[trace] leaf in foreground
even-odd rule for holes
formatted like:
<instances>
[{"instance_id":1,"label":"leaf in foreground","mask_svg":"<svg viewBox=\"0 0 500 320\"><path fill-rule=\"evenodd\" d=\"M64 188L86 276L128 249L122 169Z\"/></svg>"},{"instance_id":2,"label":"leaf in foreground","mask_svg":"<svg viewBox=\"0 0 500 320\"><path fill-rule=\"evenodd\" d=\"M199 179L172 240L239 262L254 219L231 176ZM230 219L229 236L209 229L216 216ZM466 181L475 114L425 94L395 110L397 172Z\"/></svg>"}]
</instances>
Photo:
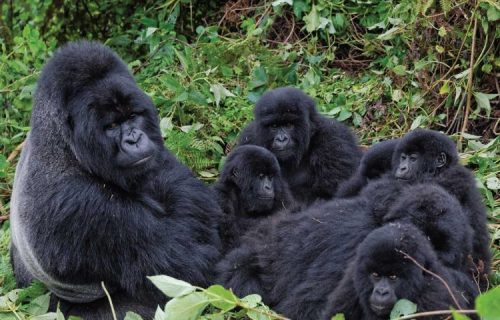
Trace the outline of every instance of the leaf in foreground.
<instances>
[{"instance_id":1,"label":"leaf in foreground","mask_svg":"<svg viewBox=\"0 0 500 320\"><path fill-rule=\"evenodd\" d=\"M183 296L195 291L195 287L188 283L184 281L180 280L164 275L160 275L156 276L152 276L148 277L153 283L156 287L166 295L173 298Z\"/></svg>"},{"instance_id":2,"label":"leaf in foreground","mask_svg":"<svg viewBox=\"0 0 500 320\"><path fill-rule=\"evenodd\" d=\"M206 291L210 298L210 303L214 306L224 311L228 311L236 307L239 300L231 291L226 289L220 285L211 285Z\"/></svg>"},{"instance_id":3,"label":"leaf in foreground","mask_svg":"<svg viewBox=\"0 0 500 320\"><path fill-rule=\"evenodd\" d=\"M165 320L195 320L198 318L209 303L209 299L204 293L198 292L193 292L193 293L177 298L170 300L167 304L165 308Z\"/></svg>"},{"instance_id":4,"label":"leaf in foreground","mask_svg":"<svg viewBox=\"0 0 500 320\"><path fill-rule=\"evenodd\" d=\"M476 300L476 309L482 320L498 320L500 313L500 286L497 287L485 293L480 295Z\"/></svg>"},{"instance_id":5,"label":"leaf in foreground","mask_svg":"<svg viewBox=\"0 0 500 320\"><path fill-rule=\"evenodd\" d=\"M406 299L402 299L398 301L397 301L392 310L390 315L390 319L396 319L402 316L413 314L417 311L417 305L414 303Z\"/></svg>"}]
</instances>

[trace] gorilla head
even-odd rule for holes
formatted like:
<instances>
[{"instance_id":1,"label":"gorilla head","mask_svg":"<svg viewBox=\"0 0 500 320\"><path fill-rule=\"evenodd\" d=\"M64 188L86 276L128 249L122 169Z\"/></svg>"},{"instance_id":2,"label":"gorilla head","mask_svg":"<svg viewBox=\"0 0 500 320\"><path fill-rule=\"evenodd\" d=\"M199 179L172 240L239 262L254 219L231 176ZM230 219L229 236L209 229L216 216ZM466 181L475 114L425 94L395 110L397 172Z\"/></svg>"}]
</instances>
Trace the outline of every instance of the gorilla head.
<instances>
[{"instance_id":1,"label":"gorilla head","mask_svg":"<svg viewBox=\"0 0 500 320\"><path fill-rule=\"evenodd\" d=\"M263 146L274 153L281 162L300 162L304 154L309 148L310 139L314 132L314 124L318 115L313 99L301 91L297 89L289 87L285 87L272 90L267 92L259 99L254 110L254 114L255 120L258 125L257 131L260 133L257 138L259 140L257 144Z\"/></svg>"},{"instance_id":2,"label":"gorilla head","mask_svg":"<svg viewBox=\"0 0 500 320\"><path fill-rule=\"evenodd\" d=\"M437 259L426 238L418 229L409 224L388 224L370 233L360 245L357 252L356 270L354 274L354 283L364 314L374 314L379 317L387 319L395 303L400 299L404 298L413 301L421 294L426 282L424 272L412 261L406 258L405 254L409 255L426 268L430 268L432 263Z\"/></svg>"},{"instance_id":3,"label":"gorilla head","mask_svg":"<svg viewBox=\"0 0 500 320\"><path fill-rule=\"evenodd\" d=\"M398 144L393 156L392 165L394 172L394 176L398 179L409 181L419 181L428 177L432 177L449 167L458 163L458 155L454 143L447 137L443 134L435 131L422 129L417 129L404 136Z\"/></svg>"},{"instance_id":4,"label":"gorilla head","mask_svg":"<svg viewBox=\"0 0 500 320\"><path fill-rule=\"evenodd\" d=\"M288 204L290 197L287 187L282 179L278 162L276 158L271 152L264 148L252 145L247 145L239 147L232 151L227 160L218 183L220 189L235 193L237 203L232 203L236 215L264 215L271 214L273 210L283 208ZM224 199L225 202L230 201L230 199Z\"/></svg>"}]
</instances>

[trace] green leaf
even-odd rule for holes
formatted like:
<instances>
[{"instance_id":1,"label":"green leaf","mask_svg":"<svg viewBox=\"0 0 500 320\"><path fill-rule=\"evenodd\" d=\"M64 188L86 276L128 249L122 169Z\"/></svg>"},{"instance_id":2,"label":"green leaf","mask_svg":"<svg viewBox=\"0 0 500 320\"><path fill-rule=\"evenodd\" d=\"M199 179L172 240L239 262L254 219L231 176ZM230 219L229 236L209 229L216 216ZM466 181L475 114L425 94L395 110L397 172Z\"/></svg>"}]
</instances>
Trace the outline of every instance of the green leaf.
<instances>
[{"instance_id":1,"label":"green leaf","mask_svg":"<svg viewBox=\"0 0 500 320\"><path fill-rule=\"evenodd\" d=\"M40 315L35 316L29 319L33 320L58 320L58 317L56 313L52 312L48 313L47 313Z\"/></svg>"},{"instance_id":2,"label":"green leaf","mask_svg":"<svg viewBox=\"0 0 500 320\"><path fill-rule=\"evenodd\" d=\"M351 112L346 110L342 110L337 118L337 120L342 121L343 121L351 117L352 115L352 113Z\"/></svg>"},{"instance_id":3,"label":"green leaf","mask_svg":"<svg viewBox=\"0 0 500 320\"><path fill-rule=\"evenodd\" d=\"M166 316L165 312L158 306L156 310L155 315L153 320L165 320Z\"/></svg>"},{"instance_id":4,"label":"green leaf","mask_svg":"<svg viewBox=\"0 0 500 320\"><path fill-rule=\"evenodd\" d=\"M420 115L415 118L415 119L412 123L410 129L411 130L413 130L417 128L422 124L423 120L427 117Z\"/></svg>"},{"instance_id":5,"label":"green leaf","mask_svg":"<svg viewBox=\"0 0 500 320\"><path fill-rule=\"evenodd\" d=\"M265 314L257 312L256 310L249 310L246 315L251 319L254 320L270 320L273 319L269 316Z\"/></svg>"},{"instance_id":6,"label":"green leaf","mask_svg":"<svg viewBox=\"0 0 500 320\"><path fill-rule=\"evenodd\" d=\"M332 320L345 320L345 316L342 314L337 314L330 319Z\"/></svg>"},{"instance_id":7,"label":"green leaf","mask_svg":"<svg viewBox=\"0 0 500 320\"><path fill-rule=\"evenodd\" d=\"M310 33L318 29L321 23L319 14L316 5L313 5L311 10L308 14L303 17L303 19L306 25L306 31Z\"/></svg>"},{"instance_id":8,"label":"green leaf","mask_svg":"<svg viewBox=\"0 0 500 320\"><path fill-rule=\"evenodd\" d=\"M438 34L441 37L445 37L447 34L447 32L445 28L443 27L445 26L441 26L439 29Z\"/></svg>"},{"instance_id":9,"label":"green leaf","mask_svg":"<svg viewBox=\"0 0 500 320\"><path fill-rule=\"evenodd\" d=\"M272 4L273 7L280 6L286 4L290 5L291 7L293 4L293 0L275 0L277 1L273 1Z\"/></svg>"},{"instance_id":10,"label":"green leaf","mask_svg":"<svg viewBox=\"0 0 500 320\"><path fill-rule=\"evenodd\" d=\"M133 312L127 312L125 316L124 320L143 320L143 318L139 315Z\"/></svg>"},{"instance_id":11,"label":"green leaf","mask_svg":"<svg viewBox=\"0 0 500 320\"><path fill-rule=\"evenodd\" d=\"M155 286L167 296L172 298L181 296L186 295L193 292L196 288L190 284L184 281L180 280L164 275L160 275L156 276L152 276L148 277L150 281L152 281Z\"/></svg>"},{"instance_id":12,"label":"green leaf","mask_svg":"<svg viewBox=\"0 0 500 320\"><path fill-rule=\"evenodd\" d=\"M383 41L392 39L398 34L401 29L400 27L392 27L392 28L388 30L382 34L381 34L376 38Z\"/></svg>"},{"instance_id":13,"label":"green leaf","mask_svg":"<svg viewBox=\"0 0 500 320\"><path fill-rule=\"evenodd\" d=\"M250 294L252 295L248 295L241 299L241 301L251 308L255 308L262 300L261 296L257 294Z\"/></svg>"},{"instance_id":14,"label":"green leaf","mask_svg":"<svg viewBox=\"0 0 500 320\"><path fill-rule=\"evenodd\" d=\"M490 177L486 179L486 187L491 190L500 190L500 179L496 177Z\"/></svg>"},{"instance_id":15,"label":"green leaf","mask_svg":"<svg viewBox=\"0 0 500 320\"><path fill-rule=\"evenodd\" d=\"M204 293L198 292L193 292L189 294L181 297L175 298L171 300L166 304L165 311L165 320L194 320L198 319L198 318L209 303L209 299Z\"/></svg>"},{"instance_id":16,"label":"green leaf","mask_svg":"<svg viewBox=\"0 0 500 320\"><path fill-rule=\"evenodd\" d=\"M252 90L256 88L260 87L268 83L268 78L264 67L262 66L258 66L252 73L252 79L250 82L249 86L249 90Z\"/></svg>"},{"instance_id":17,"label":"green leaf","mask_svg":"<svg viewBox=\"0 0 500 320\"><path fill-rule=\"evenodd\" d=\"M441 54L445 52L445 48L440 45L436 45L435 48L437 52Z\"/></svg>"},{"instance_id":18,"label":"green leaf","mask_svg":"<svg viewBox=\"0 0 500 320\"><path fill-rule=\"evenodd\" d=\"M489 4L489 7L487 11L487 17L488 21L493 22L498 20L499 18L500 20L500 10L496 9L493 5Z\"/></svg>"},{"instance_id":19,"label":"green leaf","mask_svg":"<svg viewBox=\"0 0 500 320\"><path fill-rule=\"evenodd\" d=\"M476 102L478 105L480 109L484 109L486 110L488 115L489 115L491 111L490 100L497 97L499 95L497 94L487 94L479 92L473 92Z\"/></svg>"},{"instance_id":20,"label":"green leaf","mask_svg":"<svg viewBox=\"0 0 500 320\"><path fill-rule=\"evenodd\" d=\"M226 289L220 285L213 285L206 289L206 293L210 298L210 303L217 308L222 309L220 310L226 311L230 310L236 307L239 300L231 291Z\"/></svg>"},{"instance_id":21,"label":"green leaf","mask_svg":"<svg viewBox=\"0 0 500 320\"><path fill-rule=\"evenodd\" d=\"M452 310L452 312L453 320L470 320L470 318L462 314L461 314L454 310Z\"/></svg>"},{"instance_id":22,"label":"green leaf","mask_svg":"<svg viewBox=\"0 0 500 320\"><path fill-rule=\"evenodd\" d=\"M148 27L146 31L146 38L149 37L159 29L155 27Z\"/></svg>"},{"instance_id":23,"label":"green leaf","mask_svg":"<svg viewBox=\"0 0 500 320\"><path fill-rule=\"evenodd\" d=\"M478 313L482 320L498 320L498 315L500 315L500 286L496 286L498 287L492 289L476 298L475 305Z\"/></svg>"},{"instance_id":24,"label":"green leaf","mask_svg":"<svg viewBox=\"0 0 500 320\"><path fill-rule=\"evenodd\" d=\"M398 65L396 66L392 69L395 74L400 76L404 76L406 73L406 66L402 65Z\"/></svg>"},{"instance_id":25,"label":"green leaf","mask_svg":"<svg viewBox=\"0 0 500 320\"><path fill-rule=\"evenodd\" d=\"M220 102L221 101L222 101L227 97L234 97L235 95L228 90L223 86L220 84L214 84L210 85L210 90L214 95L215 101L217 106L219 106Z\"/></svg>"},{"instance_id":26,"label":"green leaf","mask_svg":"<svg viewBox=\"0 0 500 320\"><path fill-rule=\"evenodd\" d=\"M390 314L390 319L397 319L397 318L415 313L417 310L417 305L414 303L406 299L400 299L394 306Z\"/></svg>"},{"instance_id":27,"label":"green leaf","mask_svg":"<svg viewBox=\"0 0 500 320\"><path fill-rule=\"evenodd\" d=\"M449 81L444 81L444 83L442 87L440 88L439 93L439 94L444 95L448 94L450 92Z\"/></svg>"},{"instance_id":28,"label":"green leaf","mask_svg":"<svg viewBox=\"0 0 500 320\"><path fill-rule=\"evenodd\" d=\"M47 293L34 299L28 306L26 311L31 314L36 316L45 314L48 311L50 302L50 293Z\"/></svg>"}]
</instances>

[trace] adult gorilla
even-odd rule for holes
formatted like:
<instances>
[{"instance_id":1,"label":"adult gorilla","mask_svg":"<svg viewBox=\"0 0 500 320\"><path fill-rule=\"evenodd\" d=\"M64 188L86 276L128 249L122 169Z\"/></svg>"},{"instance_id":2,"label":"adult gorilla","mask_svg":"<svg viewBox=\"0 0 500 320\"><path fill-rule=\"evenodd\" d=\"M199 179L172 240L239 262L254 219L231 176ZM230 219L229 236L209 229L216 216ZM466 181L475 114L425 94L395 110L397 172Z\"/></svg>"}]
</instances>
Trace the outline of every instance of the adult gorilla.
<instances>
[{"instance_id":1,"label":"adult gorilla","mask_svg":"<svg viewBox=\"0 0 500 320\"><path fill-rule=\"evenodd\" d=\"M32 130L27 140L17 168L11 205L12 223L12 261L19 286L25 286L35 279L42 281L56 296L63 300L62 308L68 313L91 319L109 319L111 315L101 287L102 281L110 291L120 319L129 308L137 308L136 312L151 317L162 294L153 289L146 276L158 274L166 274L204 287L211 282L214 263L219 259L220 241L216 230L220 211L213 194L164 148L159 128L157 112L151 101L137 86L126 65L109 48L94 42L83 41L66 45L55 53L42 72L38 84L31 121Z\"/></svg>"},{"instance_id":2,"label":"adult gorilla","mask_svg":"<svg viewBox=\"0 0 500 320\"><path fill-rule=\"evenodd\" d=\"M308 204L318 199L328 199L333 197L340 182L346 180L355 172L361 157L361 152L357 145L356 139L350 130L344 125L334 120L321 116L316 109L314 101L300 90L289 87L272 90L264 94L257 103L254 112L254 120L243 132L240 138L240 144L255 144L266 148L274 153L278 159L285 179L288 183L296 200Z\"/></svg>"},{"instance_id":3,"label":"adult gorilla","mask_svg":"<svg viewBox=\"0 0 500 320\"><path fill-rule=\"evenodd\" d=\"M224 212L225 226L223 236L223 241L228 248L237 244L240 237L264 218L285 209L288 211L297 210L287 184L283 181L277 159L271 152L264 148L252 145L244 145L233 150L227 159L220 178L214 186L220 205Z\"/></svg>"},{"instance_id":4,"label":"adult gorilla","mask_svg":"<svg viewBox=\"0 0 500 320\"><path fill-rule=\"evenodd\" d=\"M347 320L358 319L371 320L388 319L394 304L400 299L407 299L417 304L419 312L442 310L446 310L451 307L467 309L473 306L474 298L478 293L474 287L472 281L463 274L443 266L437 258L426 236L410 224L390 224L371 232L358 247L356 257L349 266L343 279L330 296L322 318L326 320L338 313L343 313ZM434 275L441 277L447 283L444 283ZM439 315L431 319L441 319ZM305 316L300 319L313 319Z\"/></svg>"}]
</instances>

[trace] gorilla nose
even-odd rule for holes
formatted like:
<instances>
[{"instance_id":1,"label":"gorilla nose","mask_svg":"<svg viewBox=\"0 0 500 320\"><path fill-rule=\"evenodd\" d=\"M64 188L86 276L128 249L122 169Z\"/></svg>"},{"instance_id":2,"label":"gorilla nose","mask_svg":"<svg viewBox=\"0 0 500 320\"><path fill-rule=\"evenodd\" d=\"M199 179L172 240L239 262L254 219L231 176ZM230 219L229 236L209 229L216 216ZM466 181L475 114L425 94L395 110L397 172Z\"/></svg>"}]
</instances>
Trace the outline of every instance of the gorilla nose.
<instances>
[{"instance_id":1,"label":"gorilla nose","mask_svg":"<svg viewBox=\"0 0 500 320\"><path fill-rule=\"evenodd\" d=\"M123 142L126 144L134 145L137 144L142 137L143 134L140 132L138 132L134 129L132 129L124 138Z\"/></svg>"},{"instance_id":2,"label":"gorilla nose","mask_svg":"<svg viewBox=\"0 0 500 320\"><path fill-rule=\"evenodd\" d=\"M281 143L287 142L289 140L288 136L284 135L278 135L276 138L277 141Z\"/></svg>"},{"instance_id":3,"label":"gorilla nose","mask_svg":"<svg viewBox=\"0 0 500 320\"><path fill-rule=\"evenodd\" d=\"M377 295L383 298L384 297L388 295L389 295L390 291L389 292L388 288L382 287L378 287L380 288L377 288L375 292L376 292Z\"/></svg>"}]
</instances>

